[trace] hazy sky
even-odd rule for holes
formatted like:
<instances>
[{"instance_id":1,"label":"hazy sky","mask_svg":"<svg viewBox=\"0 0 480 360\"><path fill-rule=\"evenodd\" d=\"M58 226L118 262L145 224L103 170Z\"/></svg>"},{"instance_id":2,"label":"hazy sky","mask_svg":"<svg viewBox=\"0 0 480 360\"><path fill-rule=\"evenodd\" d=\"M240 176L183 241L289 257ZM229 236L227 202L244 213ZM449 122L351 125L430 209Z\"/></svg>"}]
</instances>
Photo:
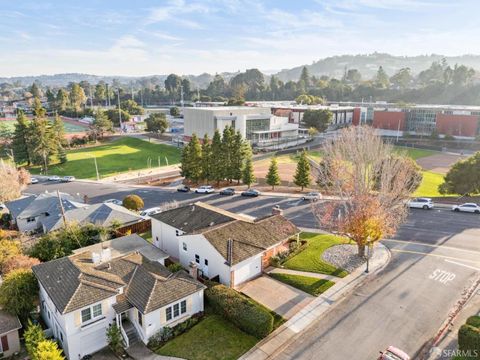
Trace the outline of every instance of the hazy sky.
<instances>
[{"instance_id":1,"label":"hazy sky","mask_svg":"<svg viewBox=\"0 0 480 360\"><path fill-rule=\"evenodd\" d=\"M146 0L84 0L80 1L0 0L0 76L32 75L77 72L105 75L140 75L176 73L181 74L196 74L243 70L254 67L267 71L307 64L330 55L386 52L397 55L440 54L449 55L480 54L480 0L319 0L315 1L247 0L150 1Z\"/></svg>"}]
</instances>

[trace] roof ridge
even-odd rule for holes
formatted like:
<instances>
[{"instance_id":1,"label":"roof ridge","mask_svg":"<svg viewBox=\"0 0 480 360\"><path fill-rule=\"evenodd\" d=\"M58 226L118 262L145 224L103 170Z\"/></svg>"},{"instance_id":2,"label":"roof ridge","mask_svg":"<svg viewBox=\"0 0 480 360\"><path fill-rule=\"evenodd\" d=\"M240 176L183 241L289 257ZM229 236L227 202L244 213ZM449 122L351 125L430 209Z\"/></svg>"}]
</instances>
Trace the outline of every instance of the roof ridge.
<instances>
[{"instance_id":1,"label":"roof ridge","mask_svg":"<svg viewBox=\"0 0 480 360\"><path fill-rule=\"evenodd\" d=\"M72 295L67 303L64 307L61 312L63 314L65 314L65 311L69 306L76 294L79 290L82 284L80 280L79 279L79 284ZM80 275L81 277L81 272Z\"/></svg>"},{"instance_id":2,"label":"roof ridge","mask_svg":"<svg viewBox=\"0 0 480 360\"><path fill-rule=\"evenodd\" d=\"M249 243L250 242L240 241L242 240L230 239L234 242L236 242L247 245L261 249L267 249L267 247L264 247Z\"/></svg>"},{"instance_id":3,"label":"roof ridge","mask_svg":"<svg viewBox=\"0 0 480 360\"><path fill-rule=\"evenodd\" d=\"M233 219L248 222L254 222L246 216L239 214L234 213L224 209L199 201L196 202L192 205L196 205L208 210L213 211L226 216L233 218Z\"/></svg>"},{"instance_id":4,"label":"roof ridge","mask_svg":"<svg viewBox=\"0 0 480 360\"><path fill-rule=\"evenodd\" d=\"M117 290L113 288L109 287L105 285L100 284L84 279L80 278L79 280L81 284L87 285L90 286L109 291L117 293Z\"/></svg>"}]
</instances>

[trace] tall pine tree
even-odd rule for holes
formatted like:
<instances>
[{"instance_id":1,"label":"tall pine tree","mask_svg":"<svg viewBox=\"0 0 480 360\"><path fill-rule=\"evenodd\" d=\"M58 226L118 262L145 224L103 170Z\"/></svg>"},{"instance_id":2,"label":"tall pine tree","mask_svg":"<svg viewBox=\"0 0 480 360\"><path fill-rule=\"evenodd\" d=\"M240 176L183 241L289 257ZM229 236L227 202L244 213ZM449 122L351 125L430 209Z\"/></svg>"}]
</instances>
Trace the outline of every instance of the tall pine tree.
<instances>
[{"instance_id":1,"label":"tall pine tree","mask_svg":"<svg viewBox=\"0 0 480 360\"><path fill-rule=\"evenodd\" d=\"M13 153L15 162L18 164L22 164L26 162L29 167L32 162L31 155L32 151L31 136L29 124L28 120L21 109L17 115L17 122L15 123L15 127L13 135L12 146Z\"/></svg>"},{"instance_id":2,"label":"tall pine tree","mask_svg":"<svg viewBox=\"0 0 480 360\"><path fill-rule=\"evenodd\" d=\"M64 124L60 117L56 115L52 125L52 136L56 144L57 150L57 158L60 163L66 163L67 159L65 148L66 144Z\"/></svg>"},{"instance_id":3,"label":"tall pine tree","mask_svg":"<svg viewBox=\"0 0 480 360\"><path fill-rule=\"evenodd\" d=\"M208 134L205 134L202 143L202 175L203 179L207 181L211 180L212 176L211 171L212 163L211 165L212 157L212 150L209 137L208 138Z\"/></svg>"},{"instance_id":4,"label":"tall pine tree","mask_svg":"<svg viewBox=\"0 0 480 360\"><path fill-rule=\"evenodd\" d=\"M278 166L276 157L272 157L270 165L266 177L266 183L271 186L273 191L276 185L280 185L280 177L278 171Z\"/></svg>"},{"instance_id":5,"label":"tall pine tree","mask_svg":"<svg viewBox=\"0 0 480 360\"><path fill-rule=\"evenodd\" d=\"M211 160L210 179L216 181L218 186L221 180L223 180L225 171L224 169L226 165L225 166L224 157L222 143L221 135L218 129L216 129L214 134L211 145Z\"/></svg>"},{"instance_id":6,"label":"tall pine tree","mask_svg":"<svg viewBox=\"0 0 480 360\"><path fill-rule=\"evenodd\" d=\"M224 171L223 177L231 183L234 176L235 171L233 168L234 146L234 139L235 133L232 127L226 126L224 129L222 139L222 150L224 165L223 169Z\"/></svg>"},{"instance_id":7,"label":"tall pine tree","mask_svg":"<svg viewBox=\"0 0 480 360\"><path fill-rule=\"evenodd\" d=\"M251 184L252 184L256 181L254 174L253 164L252 159L252 153L251 148L249 143L247 143L245 155L245 163L243 167L242 174L242 182L250 188Z\"/></svg>"},{"instance_id":8,"label":"tall pine tree","mask_svg":"<svg viewBox=\"0 0 480 360\"><path fill-rule=\"evenodd\" d=\"M233 140L232 155L232 168L231 166L232 178L237 181L238 185L242 177L242 168L245 156L245 144L242 137L240 131L236 131L238 132L234 136Z\"/></svg>"},{"instance_id":9,"label":"tall pine tree","mask_svg":"<svg viewBox=\"0 0 480 360\"><path fill-rule=\"evenodd\" d=\"M34 102L34 112L35 116L30 125L31 140L32 146L32 162L36 165L42 165L45 175L48 171L48 166L51 160L51 157L57 155L58 151L57 143L53 129L46 117L46 112L37 97Z\"/></svg>"},{"instance_id":10,"label":"tall pine tree","mask_svg":"<svg viewBox=\"0 0 480 360\"><path fill-rule=\"evenodd\" d=\"M304 149L300 155L299 160L297 164L296 171L294 175L294 181L295 185L300 186L302 191L303 191L304 187L306 187L310 185L310 165L308 161L306 152Z\"/></svg>"},{"instance_id":11,"label":"tall pine tree","mask_svg":"<svg viewBox=\"0 0 480 360\"><path fill-rule=\"evenodd\" d=\"M191 139L186 148L187 148L185 156L182 156L182 161L184 161L185 159L185 163L182 162L182 174L184 174L184 165L187 170L185 177L195 183L198 183L202 178L202 149L200 143L196 134L193 134Z\"/></svg>"}]
</instances>

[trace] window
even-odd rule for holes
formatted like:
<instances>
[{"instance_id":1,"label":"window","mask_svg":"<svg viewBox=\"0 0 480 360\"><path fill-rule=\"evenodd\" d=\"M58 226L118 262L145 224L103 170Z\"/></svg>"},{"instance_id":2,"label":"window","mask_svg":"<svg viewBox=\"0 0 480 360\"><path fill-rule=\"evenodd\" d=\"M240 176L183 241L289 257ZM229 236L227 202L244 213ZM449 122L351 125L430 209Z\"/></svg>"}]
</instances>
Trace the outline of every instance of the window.
<instances>
[{"instance_id":1,"label":"window","mask_svg":"<svg viewBox=\"0 0 480 360\"><path fill-rule=\"evenodd\" d=\"M35 222L35 217L30 217L26 219L27 223L34 222Z\"/></svg>"},{"instance_id":2,"label":"window","mask_svg":"<svg viewBox=\"0 0 480 360\"><path fill-rule=\"evenodd\" d=\"M184 241L182 244L182 247L185 252L186 250L187 252L187 245Z\"/></svg>"},{"instance_id":3,"label":"window","mask_svg":"<svg viewBox=\"0 0 480 360\"><path fill-rule=\"evenodd\" d=\"M196 263L200 263L200 256L197 254L195 254L195 259Z\"/></svg>"},{"instance_id":4,"label":"window","mask_svg":"<svg viewBox=\"0 0 480 360\"><path fill-rule=\"evenodd\" d=\"M178 317L181 315L185 314L187 311L187 302L188 301L184 300L180 302L172 305L166 308L166 321L169 321Z\"/></svg>"},{"instance_id":5,"label":"window","mask_svg":"<svg viewBox=\"0 0 480 360\"><path fill-rule=\"evenodd\" d=\"M81 315L82 323L85 323L102 316L102 307L101 303L99 303L85 309L81 310Z\"/></svg>"},{"instance_id":6,"label":"window","mask_svg":"<svg viewBox=\"0 0 480 360\"><path fill-rule=\"evenodd\" d=\"M173 308L169 307L167 308L166 309L166 320L168 321L172 319L172 309Z\"/></svg>"},{"instance_id":7,"label":"window","mask_svg":"<svg viewBox=\"0 0 480 360\"><path fill-rule=\"evenodd\" d=\"M81 311L82 323L84 323L90 320L91 320L91 310L92 309L88 308Z\"/></svg>"},{"instance_id":8,"label":"window","mask_svg":"<svg viewBox=\"0 0 480 360\"><path fill-rule=\"evenodd\" d=\"M208 259L204 259L204 262L205 266L208 266Z\"/></svg>"},{"instance_id":9,"label":"window","mask_svg":"<svg viewBox=\"0 0 480 360\"><path fill-rule=\"evenodd\" d=\"M181 310L181 314L187 313L186 312L186 300L183 300L180 304Z\"/></svg>"},{"instance_id":10,"label":"window","mask_svg":"<svg viewBox=\"0 0 480 360\"><path fill-rule=\"evenodd\" d=\"M102 315L102 306L101 304L97 304L95 305L94 305L92 309L93 309L93 316L94 318Z\"/></svg>"},{"instance_id":11,"label":"window","mask_svg":"<svg viewBox=\"0 0 480 360\"><path fill-rule=\"evenodd\" d=\"M138 318L138 322L141 327L143 327L143 317L142 313L138 310L137 309Z\"/></svg>"},{"instance_id":12,"label":"window","mask_svg":"<svg viewBox=\"0 0 480 360\"><path fill-rule=\"evenodd\" d=\"M180 313L179 312L179 304L177 303L178 304L174 304L173 309L174 317L178 317Z\"/></svg>"}]
</instances>

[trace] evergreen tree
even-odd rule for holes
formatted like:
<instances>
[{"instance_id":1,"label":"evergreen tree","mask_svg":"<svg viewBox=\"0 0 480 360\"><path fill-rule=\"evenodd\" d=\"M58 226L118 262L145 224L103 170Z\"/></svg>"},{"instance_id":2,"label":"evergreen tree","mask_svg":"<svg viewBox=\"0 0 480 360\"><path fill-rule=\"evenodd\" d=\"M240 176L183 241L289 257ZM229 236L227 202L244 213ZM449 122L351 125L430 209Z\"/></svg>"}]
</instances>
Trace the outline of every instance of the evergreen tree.
<instances>
[{"instance_id":1,"label":"evergreen tree","mask_svg":"<svg viewBox=\"0 0 480 360\"><path fill-rule=\"evenodd\" d=\"M58 161L62 164L67 163L67 157L65 149L66 144L64 124L60 117L56 115L52 125L52 136L56 144L57 148L56 152Z\"/></svg>"},{"instance_id":2,"label":"evergreen tree","mask_svg":"<svg viewBox=\"0 0 480 360\"><path fill-rule=\"evenodd\" d=\"M378 88L385 89L389 87L390 85L390 81L388 76L384 70L382 66L380 66L377 72L375 79L375 86Z\"/></svg>"},{"instance_id":3,"label":"evergreen tree","mask_svg":"<svg viewBox=\"0 0 480 360\"><path fill-rule=\"evenodd\" d=\"M273 157L270 164L267 175L266 176L266 183L271 186L272 186L272 190L274 190L275 186L280 184L281 183L280 178L278 171L278 167L277 160L275 157Z\"/></svg>"},{"instance_id":4,"label":"evergreen tree","mask_svg":"<svg viewBox=\"0 0 480 360\"><path fill-rule=\"evenodd\" d=\"M310 85L310 77L308 69L304 66L302 69L301 75L299 81L302 81L305 87L309 87Z\"/></svg>"},{"instance_id":5,"label":"evergreen tree","mask_svg":"<svg viewBox=\"0 0 480 360\"><path fill-rule=\"evenodd\" d=\"M196 134L193 134L190 141L184 149L185 153L182 153L182 175L188 179L195 183L202 179L202 149L200 143Z\"/></svg>"},{"instance_id":6,"label":"evergreen tree","mask_svg":"<svg viewBox=\"0 0 480 360\"><path fill-rule=\"evenodd\" d=\"M190 165L189 161L190 157L190 148L189 144L188 144L183 147L181 155L180 165L181 171L181 176L182 176L186 179L190 179Z\"/></svg>"},{"instance_id":7,"label":"evergreen tree","mask_svg":"<svg viewBox=\"0 0 480 360\"><path fill-rule=\"evenodd\" d=\"M234 176L235 170L233 169L234 145L234 139L235 133L233 128L227 125L224 129L222 139L222 150L223 154L224 168L223 166L224 172L223 177L231 183Z\"/></svg>"},{"instance_id":8,"label":"evergreen tree","mask_svg":"<svg viewBox=\"0 0 480 360\"><path fill-rule=\"evenodd\" d=\"M254 174L253 164L252 159L252 153L251 148L249 143L247 141L246 145L247 143L245 154L245 163L242 172L242 182L250 188L251 184L252 184L256 181Z\"/></svg>"},{"instance_id":9,"label":"evergreen tree","mask_svg":"<svg viewBox=\"0 0 480 360\"><path fill-rule=\"evenodd\" d=\"M113 130L113 125L112 121L108 118L107 114L102 110L98 110L95 115L95 118L93 122L92 121L91 129L94 135L96 142L97 138L97 137L102 138L103 138L103 133L108 132Z\"/></svg>"},{"instance_id":10,"label":"evergreen tree","mask_svg":"<svg viewBox=\"0 0 480 360\"><path fill-rule=\"evenodd\" d=\"M51 156L57 155L58 151L58 146L52 126L45 117L46 112L41 105L40 102L35 102L34 112L35 116L29 127L31 135L32 155L32 162L36 165L42 165L46 175L51 158Z\"/></svg>"},{"instance_id":11,"label":"evergreen tree","mask_svg":"<svg viewBox=\"0 0 480 360\"><path fill-rule=\"evenodd\" d=\"M223 178L225 164L223 160L224 159L222 145L222 141L220 133L218 129L216 129L214 134L211 145L211 158L210 179L216 181L218 185Z\"/></svg>"},{"instance_id":12,"label":"evergreen tree","mask_svg":"<svg viewBox=\"0 0 480 360\"><path fill-rule=\"evenodd\" d=\"M295 174L294 177L294 184L301 187L302 192L305 186L306 187L310 185L310 165L308 161L306 152L304 149L300 155L299 161L298 161Z\"/></svg>"},{"instance_id":13,"label":"evergreen tree","mask_svg":"<svg viewBox=\"0 0 480 360\"><path fill-rule=\"evenodd\" d=\"M211 170L212 150L209 137L208 138L208 134L205 134L203 139L202 146L202 178L208 182L211 178L212 174L211 175Z\"/></svg>"},{"instance_id":14,"label":"evergreen tree","mask_svg":"<svg viewBox=\"0 0 480 360\"><path fill-rule=\"evenodd\" d=\"M71 88L70 95L70 102L73 108L76 113L80 111L82 107L86 102L87 98L85 94L84 90L79 84L75 83L73 83Z\"/></svg>"},{"instance_id":15,"label":"evergreen tree","mask_svg":"<svg viewBox=\"0 0 480 360\"><path fill-rule=\"evenodd\" d=\"M15 129L13 134L12 147L15 162L18 164L27 163L27 166L30 166L32 161L31 158L31 142L30 129L28 121L22 110L17 113L17 121L15 125Z\"/></svg>"},{"instance_id":16,"label":"evergreen tree","mask_svg":"<svg viewBox=\"0 0 480 360\"><path fill-rule=\"evenodd\" d=\"M245 155L245 144L242 137L240 131L236 131L238 132L234 135L233 141L232 156L231 160L232 164L231 167L232 179L237 180L237 184L239 184L242 177L242 166L244 161Z\"/></svg>"},{"instance_id":17,"label":"evergreen tree","mask_svg":"<svg viewBox=\"0 0 480 360\"><path fill-rule=\"evenodd\" d=\"M69 96L66 90L62 88L58 90L56 97L55 105L55 109L59 111L60 112L64 112L67 108L69 104Z\"/></svg>"}]
</instances>

